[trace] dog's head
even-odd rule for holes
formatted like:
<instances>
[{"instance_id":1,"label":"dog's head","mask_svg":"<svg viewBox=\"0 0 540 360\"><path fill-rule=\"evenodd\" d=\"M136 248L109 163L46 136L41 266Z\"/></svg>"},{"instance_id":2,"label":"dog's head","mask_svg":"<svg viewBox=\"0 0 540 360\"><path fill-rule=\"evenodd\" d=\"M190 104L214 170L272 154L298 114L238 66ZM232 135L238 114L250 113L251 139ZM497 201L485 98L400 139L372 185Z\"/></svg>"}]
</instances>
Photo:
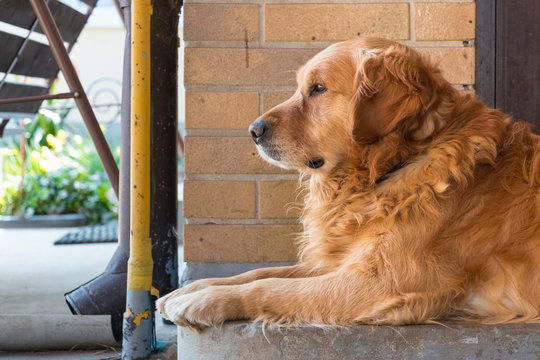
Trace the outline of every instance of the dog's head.
<instances>
[{"instance_id":1,"label":"dog's head","mask_svg":"<svg viewBox=\"0 0 540 360\"><path fill-rule=\"evenodd\" d=\"M427 62L413 49L395 42L381 39L360 39L332 45L308 61L297 73L298 88L291 98L267 112L252 124L249 129L261 156L268 161L281 167L308 173L329 171L337 166L358 161L359 147L371 146L392 133L399 132L399 136L416 141L421 141L431 136L444 125L439 117L429 115L429 110L437 104L437 89L450 86L442 77L437 69Z\"/></svg>"}]
</instances>

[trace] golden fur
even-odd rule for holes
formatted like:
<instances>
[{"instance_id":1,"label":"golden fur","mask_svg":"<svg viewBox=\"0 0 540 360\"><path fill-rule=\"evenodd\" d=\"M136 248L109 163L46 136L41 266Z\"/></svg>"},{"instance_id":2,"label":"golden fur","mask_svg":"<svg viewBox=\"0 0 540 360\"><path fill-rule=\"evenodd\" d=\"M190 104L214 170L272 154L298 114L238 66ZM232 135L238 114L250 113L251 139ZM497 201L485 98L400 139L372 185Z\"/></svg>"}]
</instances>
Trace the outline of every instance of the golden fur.
<instances>
[{"instance_id":1,"label":"golden fur","mask_svg":"<svg viewBox=\"0 0 540 360\"><path fill-rule=\"evenodd\" d=\"M260 117L267 127L264 139L257 139L259 151L269 162L304 173L306 192L300 262L295 266L261 269L225 279L204 279L171 293L158 301L158 308L164 316L178 324L200 329L234 319L251 319L273 324L410 324L453 318L495 323L539 320L540 305L540 141L527 124L515 122L502 112L486 107L474 96L458 92L442 76L438 69L409 47L383 39L361 39L333 45L318 54L298 71L298 89L290 99ZM325 164L315 169L309 162L322 158Z\"/></svg>"}]
</instances>

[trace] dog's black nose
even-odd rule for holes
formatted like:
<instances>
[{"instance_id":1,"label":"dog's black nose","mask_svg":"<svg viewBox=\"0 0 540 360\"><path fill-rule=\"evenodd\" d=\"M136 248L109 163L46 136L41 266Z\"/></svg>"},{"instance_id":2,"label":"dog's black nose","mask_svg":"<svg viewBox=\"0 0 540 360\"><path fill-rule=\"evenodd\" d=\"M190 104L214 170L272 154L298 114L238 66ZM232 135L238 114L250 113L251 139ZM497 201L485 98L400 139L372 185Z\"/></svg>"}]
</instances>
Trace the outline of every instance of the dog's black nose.
<instances>
[{"instance_id":1,"label":"dog's black nose","mask_svg":"<svg viewBox=\"0 0 540 360\"><path fill-rule=\"evenodd\" d=\"M249 131L252 137L255 141L262 138L268 131L268 129L267 125L263 119L256 121L249 126Z\"/></svg>"}]
</instances>

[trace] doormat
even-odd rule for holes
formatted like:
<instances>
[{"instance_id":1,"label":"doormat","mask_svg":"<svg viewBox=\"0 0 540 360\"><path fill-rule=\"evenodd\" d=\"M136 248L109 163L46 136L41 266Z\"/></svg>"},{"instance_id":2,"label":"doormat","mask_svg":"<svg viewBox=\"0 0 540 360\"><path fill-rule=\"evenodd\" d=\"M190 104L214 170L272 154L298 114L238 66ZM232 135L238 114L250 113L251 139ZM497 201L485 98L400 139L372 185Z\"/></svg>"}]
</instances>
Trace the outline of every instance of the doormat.
<instances>
[{"instance_id":1,"label":"doormat","mask_svg":"<svg viewBox=\"0 0 540 360\"><path fill-rule=\"evenodd\" d=\"M95 225L82 227L68 233L58 240L54 242L55 245L78 244L98 243L117 242L118 240L118 222L114 221L104 225Z\"/></svg>"}]
</instances>

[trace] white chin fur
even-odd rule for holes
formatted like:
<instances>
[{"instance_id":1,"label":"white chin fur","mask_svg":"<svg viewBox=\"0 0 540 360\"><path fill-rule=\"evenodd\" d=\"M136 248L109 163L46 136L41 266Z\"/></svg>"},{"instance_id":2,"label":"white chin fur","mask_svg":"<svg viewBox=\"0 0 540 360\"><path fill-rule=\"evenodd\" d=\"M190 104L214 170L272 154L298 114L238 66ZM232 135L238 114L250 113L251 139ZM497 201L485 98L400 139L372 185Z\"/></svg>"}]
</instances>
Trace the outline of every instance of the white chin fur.
<instances>
[{"instance_id":1,"label":"white chin fur","mask_svg":"<svg viewBox=\"0 0 540 360\"><path fill-rule=\"evenodd\" d=\"M282 161L275 160L265 153L264 148L258 145L257 144L257 149L260 155L264 160L273 165L280 167L284 169L292 169L292 168Z\"/></svg>"}]
</instances>

